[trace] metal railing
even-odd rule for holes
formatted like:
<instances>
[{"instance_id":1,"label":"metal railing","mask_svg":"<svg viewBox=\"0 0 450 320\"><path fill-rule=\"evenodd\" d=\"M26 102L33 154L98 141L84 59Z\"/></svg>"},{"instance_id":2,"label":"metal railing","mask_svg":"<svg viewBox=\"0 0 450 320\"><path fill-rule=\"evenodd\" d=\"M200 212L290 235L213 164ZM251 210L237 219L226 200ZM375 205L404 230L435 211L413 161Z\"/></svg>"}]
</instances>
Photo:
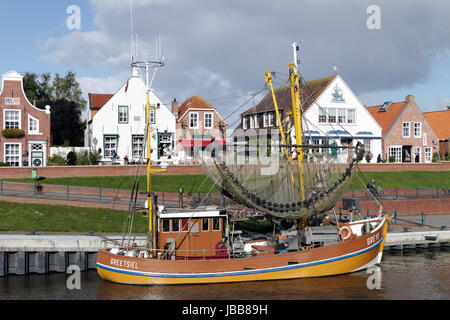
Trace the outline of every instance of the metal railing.
<instances>
[{"instance_id":1,"label":"metal railing","mask_svg":"<svg viewBox=\"0 0 450 320\"><path fill-rule=\"evenodd\" d=\"M121 205L129 205L132 190L104 188L87 187L33 183L10 182L0 180L0 196L29 198L38 199L48 199L96 203L105 203ZM376 196L381 200L400 200L423 199L439 199L450 198L450 187L437 187L435 188L405 188L383 189L381 193ZM232 200L227 198L222 194L214 193L210 194L204 193L185 193L183 196L183 203L185 207L194 207L201 204L206 205L212 205L225 207L238 205ZM158 203L169 208L173 207L178 207L179 201L179 194L168 192L155 192L158 196ZM361 201L369 201L374 199L368 190L348 190L343 197L348 197L357 198ZM144 207L146 197L144 194L138 194L138 198L137 205Z\"/></svg>"}]
</instances>

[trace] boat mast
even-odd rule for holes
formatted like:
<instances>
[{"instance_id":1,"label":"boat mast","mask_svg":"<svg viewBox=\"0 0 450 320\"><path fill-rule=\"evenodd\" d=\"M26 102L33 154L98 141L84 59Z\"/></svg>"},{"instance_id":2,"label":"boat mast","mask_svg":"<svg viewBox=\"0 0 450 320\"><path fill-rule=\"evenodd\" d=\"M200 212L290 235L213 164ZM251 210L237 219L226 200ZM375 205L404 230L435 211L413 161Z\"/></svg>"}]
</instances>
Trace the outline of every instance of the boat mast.
<instances>
[{"instance_id":1,"label":"boat mast","mask_svg":"<svg viewBox=\"0 0 450 320\"><path fill-rule=\"evenodd\" d=\"M295 41L292 45L294 54L294 63L289 63L290 75L291 96L292 100L292 110L293 114L297 149L297 160L299 172L300 183L301 193L301 197L303 201L306 199L305 194L304 180L303 163L303 149L299 146L303 145L302 130L302 121L300 93L300 81L297 57L298 45Z\"/></svg>"}]
</instances>

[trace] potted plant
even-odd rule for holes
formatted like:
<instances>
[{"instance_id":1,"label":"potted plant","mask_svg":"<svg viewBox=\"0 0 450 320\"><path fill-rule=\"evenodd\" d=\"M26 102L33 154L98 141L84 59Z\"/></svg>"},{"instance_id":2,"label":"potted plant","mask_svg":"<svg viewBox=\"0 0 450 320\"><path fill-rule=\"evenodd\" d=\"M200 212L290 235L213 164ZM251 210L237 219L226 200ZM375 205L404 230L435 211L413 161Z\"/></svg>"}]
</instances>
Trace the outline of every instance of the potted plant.
<instances>
[{"instance_id":1,"label":"potted plant","mask_svg":"<svg viewBox=\"0 0 450 320\"><path fill-rule=\"evenodd\" d=\"M2 135L6 138L21 138L25 136L25 132L23 130L19 129L6 129L2 131Z\"/></svg>"}]
</instances>

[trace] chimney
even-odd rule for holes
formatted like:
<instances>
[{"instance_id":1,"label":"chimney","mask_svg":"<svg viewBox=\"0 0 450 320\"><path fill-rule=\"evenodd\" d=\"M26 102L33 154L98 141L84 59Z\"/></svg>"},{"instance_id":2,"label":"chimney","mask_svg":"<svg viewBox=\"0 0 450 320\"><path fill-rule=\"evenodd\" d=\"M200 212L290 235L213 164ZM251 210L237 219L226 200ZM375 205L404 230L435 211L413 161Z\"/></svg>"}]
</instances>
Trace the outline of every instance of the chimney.
<instances>
[{"instance_id":1,"label":"chimney","mask_svg":"<svg viewBox=\"0 0 450 320\"><path fill-rule=\"evenodd\" d=\"M407 95L405 98L406 102L409 103L415 103L415 96L411 95Z\"/></svg>"},{"instance_id":2,"label":"chimney","mask_svg":"<svg viewBox=\"0 0 450 320\"><path fill-rule=\"evenodd\" d=\"M172 113L176 116L174 117L178 117L179 110L179 106L177 101L176 99L176 97L172 103Z\"/></svg>"}]
</instances>

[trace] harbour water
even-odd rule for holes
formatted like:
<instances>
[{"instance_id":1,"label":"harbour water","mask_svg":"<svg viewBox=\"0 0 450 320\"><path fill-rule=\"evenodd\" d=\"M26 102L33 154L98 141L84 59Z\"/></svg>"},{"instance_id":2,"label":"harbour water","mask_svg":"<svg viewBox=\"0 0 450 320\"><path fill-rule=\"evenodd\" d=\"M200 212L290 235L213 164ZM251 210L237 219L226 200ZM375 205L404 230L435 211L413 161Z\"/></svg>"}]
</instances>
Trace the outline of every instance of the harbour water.
<instances>
[{"instance_id":1,"label":"harbour water","mask_svg":"<svg viewBox=\"0 0 450 320\"><path fill-rule=\"evenodd\" d=\"M98 275L96 271L81 272L81 289L68 290L67 281L70 275L64 274L32 275L24 276L12 276L0 278L0 300L419 300L450 300L450 248L432 248L424 250L404 251L393 251L385 252L378 272L370 273L363 271L352 274L322 278L243 283L202 285L170 286L133 286L121 285L103 281ZM379 288L373 288L374 283L379 283Z\"/></svg>"}]
</instances>

